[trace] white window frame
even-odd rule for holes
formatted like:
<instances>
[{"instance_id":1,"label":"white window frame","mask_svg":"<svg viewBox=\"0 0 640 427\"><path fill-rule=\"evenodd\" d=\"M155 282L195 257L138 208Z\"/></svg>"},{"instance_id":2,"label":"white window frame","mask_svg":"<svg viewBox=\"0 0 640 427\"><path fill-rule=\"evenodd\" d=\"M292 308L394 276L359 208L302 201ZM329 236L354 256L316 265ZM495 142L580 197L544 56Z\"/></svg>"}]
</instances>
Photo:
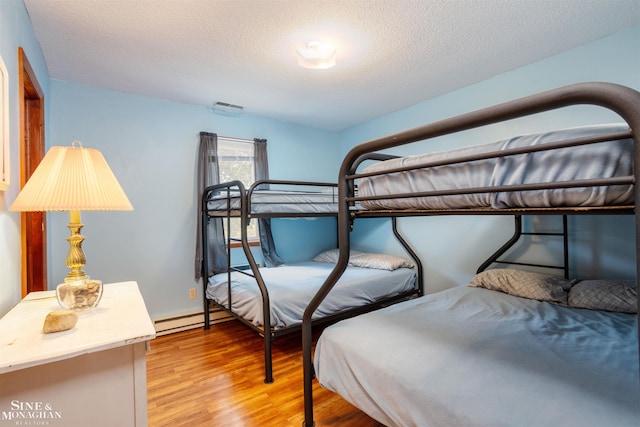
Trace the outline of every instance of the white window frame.
<instances>
[{"instance_id":1,"label":"white window frame","mask_svg":"<svg viewBox=\"0 0 640 427\"><path fill-rule=\"evenodd\" d=\"M255 181L255 149L253 140L237 138L218 136L217 158L220 183L234 180L238 180L242 182L247 190ZM228 163L248 161L251 163L250 173L250 177L235 176L231 171L228 171L229 166L225 167L224 163ZM247 238L251 246L259 245L259 234L257 221L252 220L247 230ZM231 218L231 230L235 230L231 237L235 239L240 239L240 218ZM226 218L223 220L225 232L229 229ZM241 246L239 242L232 242L231 247ZM235 155L232 153L235 148L239 152Z\"/></svg>"}]
</instances>

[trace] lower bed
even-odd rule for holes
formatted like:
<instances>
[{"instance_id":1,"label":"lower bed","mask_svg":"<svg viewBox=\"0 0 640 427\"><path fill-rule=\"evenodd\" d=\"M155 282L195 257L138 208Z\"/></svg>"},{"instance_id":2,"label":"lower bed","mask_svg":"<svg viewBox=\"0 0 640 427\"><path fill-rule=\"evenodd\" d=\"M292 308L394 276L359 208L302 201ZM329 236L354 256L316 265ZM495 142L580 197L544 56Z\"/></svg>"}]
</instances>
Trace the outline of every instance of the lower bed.
<instances>
[{"instance_id":1,"label":"lower bed","mask_svg":"<svg viewBox=\"0 0 640 427\"><path fill-rule=\"evenodd\" d=\"M261 268L260 272L268 289L271 306L271 328L278 329L300 324L306 307L335 266L334 263L311 261L281 265L277 267ZM413 268L399 268L392 270L356 267L351 266L347 269L329 297L326 298L314 314L314 320L351 308L364 306L377 300L410 291L416 287L416 274ZM231 272L232 311L257 326L262 326L263 320L262 298L258 287L254 278L239 272ZM228 308L228 275L224 273L211 276L207 289L207 297L219 304Z\"/></svg>"},{"instance_id":2,"label":"lower bed","mask_svg":"<svg viewBox=\"0 0 640 427\"><path fill-rule=\"evenodd\" d=\"M637 426L640 419L640 387L638 381L638 346L635 315L567 307L474 287L460 287L428 295L338 323L325 329L316 346L314 363L317 377L322 386L339 394L372 417L388 426L582 426Z\"/></svg>"}]
</instances>

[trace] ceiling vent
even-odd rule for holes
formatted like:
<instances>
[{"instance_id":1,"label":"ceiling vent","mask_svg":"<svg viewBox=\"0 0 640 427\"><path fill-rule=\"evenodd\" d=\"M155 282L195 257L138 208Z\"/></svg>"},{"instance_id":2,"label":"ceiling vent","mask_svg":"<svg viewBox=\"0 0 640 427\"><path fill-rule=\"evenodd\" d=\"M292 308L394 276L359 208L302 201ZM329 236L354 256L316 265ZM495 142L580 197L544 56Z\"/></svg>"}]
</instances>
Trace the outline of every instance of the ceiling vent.
<instances>
[{"instance_id":1,"label":"ceiling vent","mask_svg":"<svg viewBox=\"0 0 640 427\"><path fill-rule=\"evenodd\" d=\"M243 113L244 107L239 105L236 105L224 102L217 101L213 105L213 112L219 114L229 116L238 116Z\"/></svg>"}]
</instances>

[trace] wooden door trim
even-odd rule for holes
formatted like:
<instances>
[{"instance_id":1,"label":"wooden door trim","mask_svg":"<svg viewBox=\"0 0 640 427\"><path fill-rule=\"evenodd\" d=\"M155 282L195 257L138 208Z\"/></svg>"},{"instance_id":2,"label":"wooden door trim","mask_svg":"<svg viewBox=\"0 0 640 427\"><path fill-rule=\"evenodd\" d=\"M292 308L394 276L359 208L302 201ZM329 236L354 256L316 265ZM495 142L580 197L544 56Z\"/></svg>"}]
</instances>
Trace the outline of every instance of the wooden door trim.
<instances>
[{"instance_id":1,"label":"wooden door trim","mask_svg":"<svg viewBox=\"0 0 640 427\"><path fill-rule=\"evenodd\" d=\"M44 130L44 95L35 73L29 62L23 49L18 47L18 91L20 122L20 187L22 188L44 156L45 147ZM46 216L44 212L21 212L22 283L22 296L30 292L47 289L47 275Z\"/></svg>"}]
</instances>

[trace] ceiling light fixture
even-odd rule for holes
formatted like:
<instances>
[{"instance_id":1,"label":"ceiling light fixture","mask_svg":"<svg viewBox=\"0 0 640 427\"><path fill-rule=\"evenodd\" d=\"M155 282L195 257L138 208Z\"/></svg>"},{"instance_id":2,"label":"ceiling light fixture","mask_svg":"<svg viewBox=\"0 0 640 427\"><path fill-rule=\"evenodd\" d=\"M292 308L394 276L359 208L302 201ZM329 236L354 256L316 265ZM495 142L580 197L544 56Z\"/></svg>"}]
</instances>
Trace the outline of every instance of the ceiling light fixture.
<instances>
[{"instance_id":1,"label":"ceiling light fixture","mask_svg":"<svg viewBox=\"0 0 640 427\"><path fill-rule=\"evenodd\" d=\"M317 41L311 41L303 48L296 48L298 56L298 63L301 67L313 69L327 69L336 65L336 47L330 44Z\"/></svg>"}]
</instances>

